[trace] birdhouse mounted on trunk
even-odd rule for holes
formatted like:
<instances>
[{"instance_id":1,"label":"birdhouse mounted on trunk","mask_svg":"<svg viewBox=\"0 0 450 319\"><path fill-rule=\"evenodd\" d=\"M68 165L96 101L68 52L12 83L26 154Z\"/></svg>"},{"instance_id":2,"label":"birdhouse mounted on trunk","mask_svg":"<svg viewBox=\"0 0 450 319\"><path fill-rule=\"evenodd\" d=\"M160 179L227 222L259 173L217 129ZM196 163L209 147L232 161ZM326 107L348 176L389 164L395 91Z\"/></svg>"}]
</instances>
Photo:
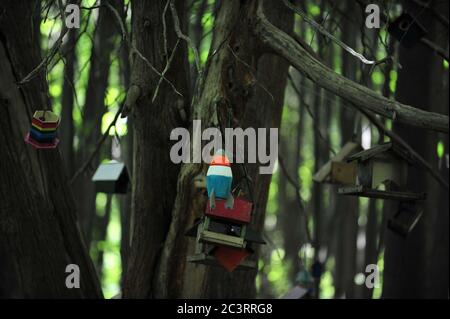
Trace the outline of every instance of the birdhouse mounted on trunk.
<instances>
[{"instance_id":1,"label":"birdhouse mounted on trunk","mask_svg":"<svg viewBox=\"0 0 450 319\"><path fill-rule=\"evenodd\" d=\"M255 268L257 263L246 258L253 253L252 244L264 244L265 242L257 232L248 227L251 218L252 204L238 197L234 202L233 208L226 208L226 200L216 200L216 206L212 209L208 203L203 218L197 221L191 229L185 235L192 237L196 237L197 241L196 250L194 255L188 257L189 262L211 265L221 265L230 272L236 269Z\"/></svg>"},{"instance_id":2,"label":"birdhouse mounted on trunk","mask_svg":"<svg viewBox=\"0 0 450 319\"><path fill-rule=\"evenodd\" d=\"M25 138L25 142L31 145L37 149L52 149L57 147L59 140L56 135L56 132L59 125L59 117L54 113L50 111L45 110L41 110L34 113L30 130L27 134Z\"/></svg>"},{"instance_id":3,"label":"birdhouse mounted on trunk","mask_svg":"<svg viewBox=\"0 0 450 319\"><path fill-rule=\"evenodd\" d=\"M196 222L192 228L187 231L186 236L195 237L197 241L194 255L188 256L187 260L193 263L209 265L221 266L230 272L236 269L249 269L256 267L256 262L246 258L253 253L252 246L253 243L265 244L265 243L259 234L248 227L251 220L252 208L253 204L239 197L235 199L231 193L232 178L233 178L230 166L230 162L224 152L221 150L214 155L206 176L206 185L208 197L208 201L202 218Z\"/></svg>"},{"instance_id":4,"label":"birdhouse mounted on trunk","mask_svg":"<svg viewBox=\"0 0 450 319\"><path fill-rule=\"evenodd\" d=\"M105 163L100 164L95 173L92 179L95 185L96 192L100 192L110 194L124 194L128 192L129 188L129 175L125 165L126 164L113 160L112 161Z\"/></svg>"},{"instance_id":5,"label":"birdhouse mounted on trunk","mask_svg":"<svg viewBox=\"0 0 450 319\"><path fill-rule=\"evenodd\" d=\"M362 150L360 144L353 142L347 142L337 154L332 158L323 166L319 169L313 177L313 181L320 183L327 183L341 185L349 185L353 184L356 176L356 163L347 163L344 159L350 155L354 154Z\"/></svg>"},{"instance_id":6,"label":"birdhouse mounted on trunk","mask_svg":"<svg viewBox=\"0 0 450 319\"><path fill-rule=\"evenodd\" d=\"M375 198L388 199L401 201L418 200L422 200L426 198L426 193L416 193L407 191L406 188L408 165L414 165L416 164L411 158L405 150L390 142L375 146L367 150L352 155L346 159L348 163L356 163L356 176L353 186L340 187L339 194Z\"/></svg>"}]
</instances>

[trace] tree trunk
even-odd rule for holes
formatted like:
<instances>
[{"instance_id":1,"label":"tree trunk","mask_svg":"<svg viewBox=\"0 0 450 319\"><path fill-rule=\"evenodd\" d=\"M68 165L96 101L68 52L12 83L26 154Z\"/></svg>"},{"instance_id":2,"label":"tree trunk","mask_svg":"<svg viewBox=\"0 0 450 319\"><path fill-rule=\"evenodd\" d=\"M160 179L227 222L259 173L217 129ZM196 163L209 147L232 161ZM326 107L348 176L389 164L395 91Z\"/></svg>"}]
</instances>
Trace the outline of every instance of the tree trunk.
<instances>
[{"instance_id":1,"label":"tree trunk","mask_svg":"<svg viewBox=\"0 0 450 319\"><path fill-rule=\"evenodd\" d=\"M71 29L68 33L68 39L66 45L66 51L64 69L64 76L62 92L62 98L61 105L62 105L60 130L61 142L61 151L69 177L74 173L75 168L74 157L74 148L73 144L75 131L74 130L73 108L75 100L75 96L74 73L77 60L76 53L76 47L77 29Z\"/></svg>"},{"instance_id":2,"label":"tree trunk","mask_svg":"<svg viewBox=\"0 0 450 319\"><path fill-rule=\"evenodd\" d=\"M354 278L356 271L356 244L358 224L357 223L359 202L357 197L338 196L336 206L339 216L339 230L338 245L336 258L335 279L335 296L339 298L343 297L352 298L354 290ZM342 146L347 142L355 139L354 132L354 125L356 118L354 110L349 108L346 102L342 101L340 112L340 120L341 140ZM355 59L349 55L346 51L342 51L342 63L343 76L355 82L357 74L357 63ZM357 43L357 39L352 22L345 19L343 23L342 40L354 49ZM346 10L350 15L355 13L354 5L349 2L346 5Z\"/></svg>"},{"instance_id":3,"label":"tree trunk","mask_svg":"<svg viewBox=\"0 0 450 319\"><path fill-rule=\"evenodd\" d=\"M225 114L230 107L233 114L232 125L246 127L279 127L286 73L282 76L280 70L284 68L287 73L287 65L280 59L267 56L258 64L264 63L265 68L259 68L265 73L256 73L256 68L261 49L250 33L248 19L253 15L255 8L255 1L242 2L234 0L232 1L223 1L218 13L210 54L203 77L198 84L198 89L192 103L193 111L192 119L200 119L203 127L217 127L221 123L227 123ZM180 296L181 287L185 287L182 296L193 297L220 297L225 298L254 296L255 292L254 282L256 271L227 273L219 268L191 265L185 266L187 239L183 234L187 227L191 225L195 217L199 217L204 209L206 203L201 189L195 189L192 183L195 177L206 173L207 165L193 164L184 164L181 169L177 187L178 191L172 214L172 221L162 254L158 284L162 288L161 295ZM252 223L256 229L262 230L265 208L270 180L270 175L257 175L257 167L249 167L248 172L253 181L253 194L258 195L255 199L255 218ZM271 11L277 14L284 11L287 15L280 22L286 23L290 14L284 7L281 11ZM261 87L268 87L272 88L273 101ZM251 93L255 89L257 93L249 103L247 91ZM169 280L169 276L178 278L184 274L184 281ZM240 180L236 174L239 168L234 166L233 171L235 180ZM255 87L253 79L262 84ZM258 104L257 96L264 101ZM192 252L192 245L188 248ZM266 83L274 83L270 86Z\"/></svg>"},{"instance_id":4,"label":"tree trunk","mask_svg":"<svg viewBox=\"0 0 450 319\"><path fill-rule=\"evenodd\" d=\"M429 195L424 205L424 214L406 240L389 231L386 234L385 263L383 298L424 298L432 296L448 297L448 281L442 281L442 277L448 270L439 274L441 284L431 287L428 282L431 276L430 264L438 265L436 269L440 269L442 264L448 263L448 258L441 254L435 254L440 250L429 245L435 238L435 226L439 231L439 238L444 241L438 244L447 247L446 251L448 254L448 226L445 234L436 222L441 223L445 222L445 217L441 220L443 212L448 212L448 205L442 213L435 204L442 201L441 196L447 198L448 192L440 192L438 187L427 175L425 171L411 166L408 172L408 184L410 189L414 191L426 191ZM411 49L400 47L399 60L402 67L398 72L396 99L430 111L448 109L448 105L443 108L445 104L443 92L443 74L442 59L424 46L417 45ZM436 162L436 146L438 139L437 133L421 132L394 122L394 128L402 137L411 146L429 162ZM440 39L441 42L446 43L438 28L439 23L427 9L420 17L420 22L428 29L430 38ZM422 8L408 3L409 10L416 13L421 12ZM432 8L437 8L437 2L432 2ZM430 250L434 251L431 255Z\"/></svg>"},{"instance_id":5,"label":"tree trunk","mask_svg":"<svg viewBox=\"0 0 450 319\"><path fill-rule=\"evenodd\" d=\"M156 69L162 72L173 51L176 50L168 72L165 76L184 97L178 96L166 81L162 81L155 102L151 102L154 91L160 78L137 53L133 56L130 87L139 87L140 96L132 110L134 133L134 152L132 190L131 246L129 250L123 290L124 297L129 298L167 297L180 292L171 290L161 294L162 288L157 282L158 265L171 220L171 213L175 200L179 167L172 162L169 156L171 144L169 137L172 129L185 125L179 113L179 105L183 108L189 102L187 53L185 41L177 42L171 10L167 10L165 17L167 28L167 56L165 53L162 14L167 1L160 0L156 1L137 0L132 2L132 20L133 44ZM175 2L182 31L185 32L185 16L184 1L180 0ZM177 273L169 272L171 281L178 281ZM176 264L182 263L177 259Z\"/></svg>"},{"instance_id":6,"label":"tree trunk","mask_svg":"<svg viewBox=\"0 0 450 319\"><path fill-rule=\"evenodd\" d=\"M0 10L3 14L0 20L0 93L0 122L1 157L0 174L2 181L0 191L0 236L3 247L1 265L14 265L11 275L13 285L12 296L32 298L100 298L102 294L94 268L82 239L78 225L74 201L67 183L67 179L58 149L52 150L36 150L22 141L30 126L32 112L49 104L47 87L44 75L40 73L28 83L18 88L16 84L28 74L40 61L39 36L39 4L35 1L3 1L0 5ZM66 276L65 271L67 264L77 264L80 269L80 289L68 289L65 284Z\"/></svg>"},{"instance_id":7,"label":"tree trunk","mask_svg":"<svg viewBox=\"0 0 450 319\"><path fill-rule=\"evenodd\" d=\"M89 76L86 91L86 98L83 110L83 126L81 134L79 153L77 157L80 166L89 158L96 146L97 141L100 139L102 118L106 110L105 102L104 102L107 91L110 65L111 65L111 53L115 50L117 37L120 33L120 26L113 12L105 5L110 4L119 12L123 11L123 1L118 1L102 0L94 36L93 46L91 52ZM90 246L96 213L96 195L94 183L91 182L92 174L97 167L100 161L100 155L96 155L91 164L89 174L82 175L75 181L74 188L80 216L81 225L86 237L87 245Z\"/></svg>"}]
</instances>

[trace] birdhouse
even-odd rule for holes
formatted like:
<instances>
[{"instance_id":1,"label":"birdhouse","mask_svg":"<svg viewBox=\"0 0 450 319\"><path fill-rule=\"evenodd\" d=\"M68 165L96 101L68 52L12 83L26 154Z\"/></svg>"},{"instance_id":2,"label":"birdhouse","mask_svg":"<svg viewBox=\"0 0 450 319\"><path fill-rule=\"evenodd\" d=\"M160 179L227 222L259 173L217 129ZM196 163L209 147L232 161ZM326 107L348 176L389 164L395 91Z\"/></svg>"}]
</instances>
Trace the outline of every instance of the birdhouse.
<instances>
[{"instance_id":1,"label":"birdhouse","mask_svg":"<svg viewBox=\"0 0 450 319\"><path fill-rule=\"evenodd\" d=\"M96 192L100 192L104 193L113 194L117 193L120 194L124 194L128 192L129 186L129 175L124 163L122 163L114 160L109 162L100 164L91 180L95 183Z\"/></svg>"},{"instance_id":2,"label":"birdhouse","mask_svg":"<svg viewBox=\"0 0 450 319\"><path fill-rule=\"evenodd\" d=\"M388 32L402 45L407 48L411 48L425 36L427 32L425 28L420 24L416 18L407 13L404 13L388 25Z\"/></svg>"},{"instance_id":3,"label":"birdhouse","mask_svg":"<svg viewBox=\"0 0 450 319\"><path fill-rule=\"evenodd\" d=\"M387 225L389 229L403 237L407 237L408 235L413 229L418 222L421 217L423 213L423 208L419 202L413 201L409 201L405 202L400 202L398 205L398 209L393 218L389 219Z\"/></svg>"},{"instance_id":4,"label":"birdhouse","mask_svg":"<svg viewBox=\"0 0 450 319\"><path fill-rule=\"evenodd\" d=\"M251 246L254 243L264 244L265 242L258 233L251 230L248 226L251 220L252 208L253 204L239 197L235 200L231 192L233 177L229 159L223 150L219 150L213 157L206 175L206 185L208 197L208 201L204 212L204 216L198 221L194 225L186 234L197 239L195 254L188 257L188 261L194 263L210 265L220 265L230 272L236 269L247 269L256 267L256 262L246 258L253 253Z\"/></svg>"},{"instance_id":5,"label":"birdhouse","mask_svg":"<svg viewBox=\"0 0 450 319\"><path fill-rule=\"evenodd\" d=\"M319 169L313 177L313 181L320 183L326 183L342 185L349 185L353 184L356 176L356 163L347 163L344 159L350 155L354 154L362 150L360 144L353 142L347 142L340 151L323 166Z\"/></svg>"},{"instance_id":6,"label":"birdhouse","mask_svg":"<svg viewBox=\"0 0 450 319\"><path fill-rule=\"evenodd\" d=\"M284 295L280 299L310 299L312 296L314 280L309 272L303 269L297 274L296 279L296 285Z\"/></svg>"},{"instance_id":7,"label":"birdhouse","mask_svg":"<svg viewBox=\"0 0 450 319\"><path fill-rule=\"evenodd\" d=\"M56 132L59 125L59 117L54 113L50 111L43 110L41 111L36 111L33 116L30 130L27 134L25 138L25 142L29 144L38 149L52 149L57 147L59 140L56 135Z\"/></svg>"},{"instance_id":8,"label":"birdhouse","mask_svg":"<svg viewBox=\"0 0 450 319\"><path fill-rule=\"evenodd\" d=\"M285 294L279 299L308 299L308 289L298 285L296 285Z\"/></svg>"},{"instance_id":9,"label":"birdhouse","mask_svg":"<svg viewBox=\"0 0 450 319\"><path fill-rule=\"evenodd\" d=\"M248 227L251 217L252 203L237 197L232 208L227 208L226 200L221 199L217 199L213 208L208 201L203 218L195 223L193 227L186 233L187 236L196 237L197 242L195 255L188 257L188 261L196 263L211 265L221 265L230 272L236 269L253 268L256 266L256 262L245 259L254 252L251 247L252 243L264 244L265 242L257 232Z\"/></svg>"},{"instance_id":10,"label":"birdhouse","mask_svg":"<svg viewBox=\"0 0 450 319\"><path fill-rule=\"evenodd\" d=\"M339 194L348 195L353 195L365 197L387 199L402 201L413 200L420 200L425 199L425 193L418 193L408 192L406 188L408 165L416 165L407 152L391 142L387 142L347 157L346 162L356 164L356 175L353 186L347 186L339 188Z\"/></svg>"}]
</instances>

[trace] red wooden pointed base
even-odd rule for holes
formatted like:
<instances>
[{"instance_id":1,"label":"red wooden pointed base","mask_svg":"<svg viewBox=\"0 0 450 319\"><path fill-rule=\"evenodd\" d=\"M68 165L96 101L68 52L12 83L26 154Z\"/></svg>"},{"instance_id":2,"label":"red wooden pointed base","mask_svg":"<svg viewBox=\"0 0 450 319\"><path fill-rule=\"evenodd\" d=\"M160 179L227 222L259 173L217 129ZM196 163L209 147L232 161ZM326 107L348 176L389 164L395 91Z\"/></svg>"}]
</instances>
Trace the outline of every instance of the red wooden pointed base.
<instances>
[{"instance_id":1,"label":"red wooden pointed base","mask_svg":"<svg viewBox=\"0 0 450 319\"><path fill-rule=\"evenodd\" d=\"M25 138L25 142L31 145L37 149L52 149L56 148L59 143L59 139L55 138L53 142L54 143L40 143L36 141L30 137L30 133L27 133L26 137Z\"/></svg>"},{"instance_id":2,"label":"red wooden pointed base","mask_svg":"<svg viewBox=\"0 0 450 319\"><path fill-rule=\"evenodd\" d=\"M216 251L215 249L214 255L220 264L229 272L234 271L237 266L251 253L245 249L237 249L229 247L223 246L217 246Z\"/></svg>"}]
</instances>

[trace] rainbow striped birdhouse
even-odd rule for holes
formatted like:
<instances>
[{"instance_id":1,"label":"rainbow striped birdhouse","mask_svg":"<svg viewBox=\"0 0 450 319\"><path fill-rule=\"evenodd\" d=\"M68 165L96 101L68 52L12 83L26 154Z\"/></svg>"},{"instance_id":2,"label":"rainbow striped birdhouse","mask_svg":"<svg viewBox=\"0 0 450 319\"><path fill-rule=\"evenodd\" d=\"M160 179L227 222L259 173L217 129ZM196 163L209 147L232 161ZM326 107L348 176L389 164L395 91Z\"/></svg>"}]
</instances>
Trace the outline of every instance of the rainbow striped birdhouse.
<instances>
[{"instance_id":1,"label":"rainbow striped birdhouse","mask_svg":"<svg viewBox=\"0 0 450 319\"><path fill-rule=\"evenodd\" d=\"M52 149L57 147L59 140L57 137L56 132L59 125L59 117L54 113L50 111L42 110L34 113L30 130L27 134L25 138L25 142L29 144L38 149Z\"/></svg>"}]
</instances>

